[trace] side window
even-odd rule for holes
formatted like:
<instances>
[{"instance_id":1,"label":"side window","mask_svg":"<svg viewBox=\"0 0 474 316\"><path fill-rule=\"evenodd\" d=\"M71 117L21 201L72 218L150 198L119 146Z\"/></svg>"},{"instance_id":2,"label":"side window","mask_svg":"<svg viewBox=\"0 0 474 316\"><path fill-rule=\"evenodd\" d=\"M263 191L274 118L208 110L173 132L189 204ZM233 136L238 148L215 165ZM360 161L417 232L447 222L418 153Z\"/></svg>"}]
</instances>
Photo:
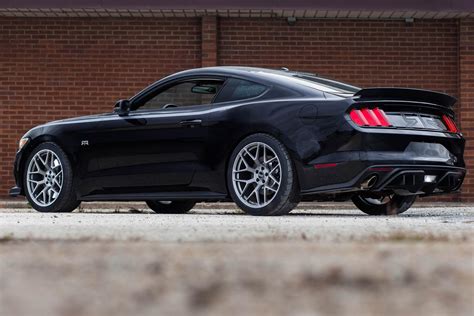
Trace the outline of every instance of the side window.
<instances>
[{"instance_id":1,"label":"side window","mask_svg":"<svg viewBox=\"0 0 474 316\"><path fill-rule=\"evenodd\" d=\"M223 102L241 100L256 97L263 93L267 88L266 86L256 83L245 80L237 79L233 78L229 78L226 83L223 89L214 102Z\"/></svg>"},{"instance_id":2,"label":"side window","mask_svg":"<svg viewBox=\"0 0 474 316\"><path fill-rule=\"evenodd\" d=\"M215 96L218 92L223 83L221 80L196 80L192 81L187 81L176 84L160 92L146 101L138 108L143 109L160 109L166 106L170 106L170 105L178 107L185 106L210 104Z\"/></svg>"}]
</instances>

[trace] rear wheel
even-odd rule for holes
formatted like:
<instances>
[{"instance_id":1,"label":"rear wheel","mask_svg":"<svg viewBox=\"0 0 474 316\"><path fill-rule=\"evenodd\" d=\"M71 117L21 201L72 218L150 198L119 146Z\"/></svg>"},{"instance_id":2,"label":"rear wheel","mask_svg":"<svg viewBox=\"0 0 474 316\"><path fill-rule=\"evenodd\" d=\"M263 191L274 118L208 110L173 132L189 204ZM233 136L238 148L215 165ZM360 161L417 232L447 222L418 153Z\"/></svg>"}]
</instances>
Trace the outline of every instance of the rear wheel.
<instances>
[{"instance_id":1,"label":"rear wheel","mask_svg":"<svg viewBox=\"0 0 474 316\"><path fill-rule=\"evenodd\" d=\"M164 201L150 200L145 202L151 210L157 213L177 214L181 214L186 213L194 207L196 203L195 201Z\"/></svg>"},{"instance_id":2,"label":"rear wheel","mask_svg":"<svg viewBox=\"0 0 474 316\"><path fill-rule=\"evenodd\" d=\"M70 212L79 206L80 202L76 198L73 183L73 174L71 165L67 156L59 146L51 142L47 142L39 145L33 150L26 161L23 181L25 194L29 202L34 209L41 212Z\"/></svg>"},{"instance_id":3,"label":"rear wheel","mask_svg":"<svg viewBox=\"0 0 474 316\"><path fill-rule=\"evenodd\" d=\"M227 176L228 186L232 198L237 205L248 214L255 215L283 215L288 213L298 204L299 198L297 187L297 181L292 161L286 149L282 143L272 136L265 134L254 134L244 139L235 149L230 159Z\"/></svg>"},{"instance_id":4,"label":"rear wheel","mask_svg":"<svg viewBox=\"0 0 474 316\"><path fill-rule=\"evenodd\" d=\"M416 195L404 196L394 194L390 194L378 196L366 193L355 195L352 198L353 203L363 212L370 215L394 215L402 213L409 209L412 206L416 199Z\"/></svg>"}]
</instances>

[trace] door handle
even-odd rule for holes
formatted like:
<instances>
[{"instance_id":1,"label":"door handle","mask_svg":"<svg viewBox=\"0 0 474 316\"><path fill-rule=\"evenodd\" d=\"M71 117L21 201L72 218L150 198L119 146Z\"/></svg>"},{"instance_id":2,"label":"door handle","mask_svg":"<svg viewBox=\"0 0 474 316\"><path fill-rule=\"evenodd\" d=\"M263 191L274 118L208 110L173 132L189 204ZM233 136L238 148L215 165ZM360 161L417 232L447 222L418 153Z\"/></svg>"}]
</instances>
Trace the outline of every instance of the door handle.
<instances>
[{"instance_id":1,"label":"door handle","mask_svg":"<svg viewBox=\"0 0 474 316\"><path fill-rule=\"evenodd\" d=\"M180 122L180 125L183 126L187 126L191 127L198 126L202 125L202 120L200 119L193 119L191 120L185 120Z\"/></svg>"}]
</instances>

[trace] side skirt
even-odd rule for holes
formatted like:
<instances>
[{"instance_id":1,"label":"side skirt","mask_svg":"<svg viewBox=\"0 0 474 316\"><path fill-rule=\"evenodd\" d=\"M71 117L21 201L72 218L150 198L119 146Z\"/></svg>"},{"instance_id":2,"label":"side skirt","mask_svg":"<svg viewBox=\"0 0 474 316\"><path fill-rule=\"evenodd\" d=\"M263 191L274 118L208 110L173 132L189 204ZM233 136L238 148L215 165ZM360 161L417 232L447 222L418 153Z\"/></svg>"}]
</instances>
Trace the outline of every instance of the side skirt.
<instances>
[{"instance_id":1,"label":"side skirt","mask_svg":"<svg viewBox=\"0 0 474 316\"><path fill-rule=\"evenodd\" d=\"M135 201L158 200L186 200L209 201L219 201L228 200L226 195L221 193L211 192L206 191L204 192L159 192L141 193L119 194L97 194L84 196L79 199L82 201Z\"/></svg>"}]
</instances>

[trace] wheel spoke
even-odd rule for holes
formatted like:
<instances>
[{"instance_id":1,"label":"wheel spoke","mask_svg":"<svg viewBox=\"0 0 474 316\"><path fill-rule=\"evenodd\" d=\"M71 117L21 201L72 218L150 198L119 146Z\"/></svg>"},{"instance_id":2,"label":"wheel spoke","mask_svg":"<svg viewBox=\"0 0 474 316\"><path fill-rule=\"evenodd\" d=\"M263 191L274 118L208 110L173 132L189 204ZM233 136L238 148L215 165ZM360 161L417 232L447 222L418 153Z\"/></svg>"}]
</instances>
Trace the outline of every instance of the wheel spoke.
<instances>
[{"instance_id":1,"label":"wheel spoke","mask_svg":"<svg viewBox=\"0 0 474 316\"><path fill-rule=\"evenodd\" d=\"M275 172L278 168L279 170L279 165L277 165L272 169L270 170L269 174L272 175L274 171Z\"/></svg>"},{"instance_id":2,"label":"wheel spoke","mask_svg":"<svg viewBox=\"0 0 474 316\"><path fill-rule=\"evenodd\" d=\"M39 184L34 187L32 193L31 191L32 195L35 195L33 194L37 192L36 191L40 186L40 184Z\"/></svg>"},{"instance_id":3,"label":"wheel spoke","mask_svg":"<svg viewBox=\"0 0 474 316\"><path fill-rule=\"evenodd\" d=\"M245 193L247 189L251 183L249 182L247 183L245 183L244 188L242 190L242 194L246 194Z\"/></svg>"},{"instance_id":4,"label":"wheel spoke","mask_svg":"<svg viewBox=\"0 0 474 316\"><path fill-rule=\"evenodd\" d=\"M44 159L44 166L47 168L45 169L49 169L49 151L47 151Z\"/></svg>"},{"instance_id":5,"label":"wheel spoke","mask_svg":"<svg viewBox=\"0 0 474 316\"><path fill-rule=\"evenodd\" d=\"M241 179L234 179L234 181L239 182L248 183L255 182L251 179L247 180Z\"/></svg>"},{"instance_id":6,"label":"wheel spoke","mask_svg":"<svg viewBox=\"0 0 474 316\"><path fill-rule=\"evenodd\" d=\"M246 167L248 170L250 167L250 166L243 155L240 155L241 160L242 162Z\"/></svg>"},{"instance_id":7,"label":"wheel spoke","mask_svg":"<svg viewBox=\"0 0 474 316\"><path fill-rule=\"evenodd\" d=\"M276 179L275 178L272 174L269 174L269 178L275 183L278 185L280 185L280 182Z\"/></svg>"},{"instance_id":8,"label":"wheel spoke","mask_svg":"<svg viewBox=\"0 0 474 316\"><path fill-rule=\"evenodd\" d=\"M250 156L250 157L254 162L255 163L259 162L257 160L258 157L257 156L253 156L247 149L245 149L245 153L249 156Z\"/></svg>"},{"instance_id":9,"label":"wheel spoke","mask_svg":"<svg viewBox=\"0 0 474 316\"><path fill-rule=\"evenodd\" d=\"M279 190L273 188L269 186L266 186L266 190L267 189L271 191L276 192Z\"/></svg>"},{"instance_id":10,"label":"wheel spoke","mask_svg":"<svg viewBox=\"0 0 474 316\"><path fill-rule=\"evenodd\" d=\"M268 160L267 163L268 164L272 162L278 158L275 156L274 157Z\"/></svg>"},{"instance_id":11,"label":"wheel spoke","mask_svg":"<svg viewBox=\"0 0 474 316\"><path fill-rule=\"evenodd\" d=\"M37 198L42 194L45 189L45 187L43 187L43 189L34 197Z\"/></svg>"},{"instance_id":12,"label":"wheel spoke","mask_svg":"<svg viewBox=\"0 0 474 316\"><path fill-rule=\"evenodd\" d=\"M259 186L255 186L255 187L252 191L246 198L247 202L253 194L254 194L258 187Z\"/></svg>"},{"instance_id":13,"label":"wheel spoke","mask_svg":"<svg viewBox=\"0 0 474 316\"><path fill-rule=\"evenodd\" d=\"M44 174L44 172L42 168L41 169L36 159L38 158L39 160L39 158L35 156L35 158L33 158L33 161L37 169L37 171L43 174Z\"/></svg>"},{"instance_id":14,"label":"wheel spoke","mask_svg":"<svg viewBox=\"0 0 474 316\"><path fill-rule=\"evenodd\" d=\"M255 190L253 191L255 191L256 201L257 205L260 205L260 198L259 194L260 186L257 186Z\"/></svg>"}]
</instances>

